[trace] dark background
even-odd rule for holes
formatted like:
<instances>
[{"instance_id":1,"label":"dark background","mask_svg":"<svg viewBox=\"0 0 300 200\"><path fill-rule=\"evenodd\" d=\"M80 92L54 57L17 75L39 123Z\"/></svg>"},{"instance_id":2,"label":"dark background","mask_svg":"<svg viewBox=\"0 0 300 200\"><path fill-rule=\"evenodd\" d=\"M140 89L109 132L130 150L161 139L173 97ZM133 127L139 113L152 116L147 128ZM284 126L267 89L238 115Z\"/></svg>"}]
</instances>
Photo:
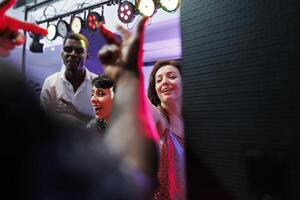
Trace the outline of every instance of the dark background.
<instances>
[{"instance_id":1,"label":"dark background","mask_svg":"<svg viewBox=\"0 0 300 200\"><path fill-rule=\"evenodd\" d=\"M183 55L184 101L184 112L187 154L187 171L189 199L228 199L251 200L293 200L300 199L300 163L299 100L300 50L299 46L300 26L300 0L186 0L182 1L181 16Z\"/></svg>"}]
</instances>

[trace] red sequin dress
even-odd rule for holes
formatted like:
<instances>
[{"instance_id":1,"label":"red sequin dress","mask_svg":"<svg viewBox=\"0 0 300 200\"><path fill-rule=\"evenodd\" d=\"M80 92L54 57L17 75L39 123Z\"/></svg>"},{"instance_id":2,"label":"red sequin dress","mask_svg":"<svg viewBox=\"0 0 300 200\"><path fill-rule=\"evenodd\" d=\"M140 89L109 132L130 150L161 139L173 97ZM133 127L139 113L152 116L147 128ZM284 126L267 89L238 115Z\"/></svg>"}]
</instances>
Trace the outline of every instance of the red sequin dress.
<instances>
[{"instance_id":1,"label":"red sequin dress","mask_svg":"<svg viewBox=\"0 0 300 200\"><path fill-rule=\"evenodd\" d=\"M158 176L159 180L159 187L154 197L154 200L185 200L185 156L184 143L184 139L178 136L174 133L167 129L164 135L160 141L160 163Z\"/></svg>"}]
</instances>

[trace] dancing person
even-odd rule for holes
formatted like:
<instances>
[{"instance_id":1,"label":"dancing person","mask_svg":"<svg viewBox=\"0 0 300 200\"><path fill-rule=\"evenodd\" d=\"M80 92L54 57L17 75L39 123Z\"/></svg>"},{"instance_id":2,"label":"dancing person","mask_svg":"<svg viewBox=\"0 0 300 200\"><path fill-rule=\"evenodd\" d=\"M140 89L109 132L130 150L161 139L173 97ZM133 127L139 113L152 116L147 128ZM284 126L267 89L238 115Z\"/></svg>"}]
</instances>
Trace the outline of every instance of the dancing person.
<instances>
[{"instance_id":1,"label":"dancing person","mask_svg":"<svg viewBox=\"0 0 300 200\"><path fill-rule=\"evenodd\" d=\"M73 33L65 37L63 44L63 50L61 54L64 64L65 70L53 74L46 78L43 85L40 97L41 104L44 109L49 112L55 112L71 118L75 118L85 124L90 120L91 120L94 115L93 109L90 100L92 88L92 80L98 76L90 71L85 67L85 64L88 54L87 50L89 46L89 43L86 37L81 34Z\"/></svg>"},{"instance_id":2,"label":"dancing person","mask_svg":"<svg viewBox=\"0 0 300 200\"><path fill-rule=\"evenodd\" d=\"M185 199L185 160L184 137L184 127L182 115L182 87L181 66L179 62L175 60L162 60L156 62L150 74L148 92L148 98L154 106L152 110L153 114L160 136L160 164L158 176L160 185L154 199L178 199L182 200Z\"/></svg>"}]
</instances>

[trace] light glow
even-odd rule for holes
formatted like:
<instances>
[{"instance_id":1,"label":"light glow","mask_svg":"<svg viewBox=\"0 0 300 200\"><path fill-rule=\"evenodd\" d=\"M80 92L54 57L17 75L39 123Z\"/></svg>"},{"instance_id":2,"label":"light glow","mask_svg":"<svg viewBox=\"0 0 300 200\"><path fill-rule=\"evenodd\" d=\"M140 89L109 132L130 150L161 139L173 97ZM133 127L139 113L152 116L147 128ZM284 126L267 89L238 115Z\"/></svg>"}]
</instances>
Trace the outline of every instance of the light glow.
<instances>
[{"instance_id":1,"label":"light glow","mask_svg":"<svg viewBox=\"0 0 300 200\"><path fill-rule=\"evenodd\" d=\"M144 16L150 17L154 14L155 10L155 4L153 0L138 0L136 6L137 4L137 8L140 14Z\"/></svg>"},{"instance_id":2,"label":"light glow","mask_svg":"<svg viewBox=\"0 0 300 200\"><path fill-rule=\"evenodd\" d=\"M159 5L160 3L161 8L168 12L172 12L176 10L179 6L179 0L159 0Z\"/></svg>"},{"instance_id":3,"label":"light glow","mask_svg":"<svg viewBox=\"0 0 300 200\"><path fill-rule=\"evenodd\" d=\"M55 39L57 35L56 29L56 25L52 24L50 24L47 29L48 33L46 37L47 37L47 39L51 41Z\"/></svg>"}]
</instances>

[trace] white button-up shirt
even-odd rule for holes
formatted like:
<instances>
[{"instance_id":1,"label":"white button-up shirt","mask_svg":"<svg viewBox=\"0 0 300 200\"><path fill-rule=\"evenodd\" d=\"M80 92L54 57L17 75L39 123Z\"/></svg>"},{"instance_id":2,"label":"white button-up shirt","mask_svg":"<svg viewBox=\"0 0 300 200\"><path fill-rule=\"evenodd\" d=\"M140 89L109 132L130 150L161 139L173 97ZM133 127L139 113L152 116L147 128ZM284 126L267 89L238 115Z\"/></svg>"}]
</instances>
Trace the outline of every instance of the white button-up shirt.
<instances>
[{"instance_id":1,"label":"white button-up shirt","mask_svg":"<svg viewBox=\"0 0 300 200\"><path fill-rule=\"evenodd\" d=\"M59 98L63 98L68 101L72 103L80 113L93 117L95 115L90 101L91 97L92 89L92 80L98 76L91 72L86 68L85 69L86 71L84 80L75 93L72 84L66 79L65 74L65 70L61 70L61 71L53 74L46 78L43 85L40 97L41 105L47 110L51 110L56 108L54 107L59 107L64 106L64 103L59 100Z\"/></svg>"}]
</instances>

